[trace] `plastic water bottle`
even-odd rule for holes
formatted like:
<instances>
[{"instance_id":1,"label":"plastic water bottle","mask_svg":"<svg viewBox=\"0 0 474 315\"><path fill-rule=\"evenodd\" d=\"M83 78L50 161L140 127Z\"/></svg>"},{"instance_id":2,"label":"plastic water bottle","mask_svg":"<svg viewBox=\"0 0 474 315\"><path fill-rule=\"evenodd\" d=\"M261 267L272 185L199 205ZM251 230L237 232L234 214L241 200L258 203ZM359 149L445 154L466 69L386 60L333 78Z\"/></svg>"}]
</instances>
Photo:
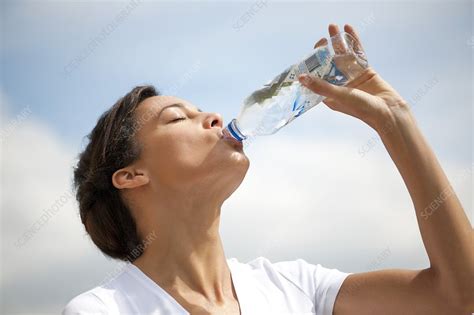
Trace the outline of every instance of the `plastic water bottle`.
<instances>
[{"instance_id":1,"label":"plastic water bottle","mask_svg":"<svg viewBox=\"0 0 474 315\"><path fill-rule=\"evenodd\" d=\"M326 39L322 45L317 47L305 58L300 62L289 67L262 87L245 98L243 106L237 118L232 120L223 131L225 135L240 141L256 136L273 134L302 114L322 101L324 97L311 91L299 83L298 76L304 73L309 73L336 85L342 86L359 76L362 71L368 67L367 58L361 46L350 34L342 32L330 38L331 46Z\"/></svg>"}]
</instances>

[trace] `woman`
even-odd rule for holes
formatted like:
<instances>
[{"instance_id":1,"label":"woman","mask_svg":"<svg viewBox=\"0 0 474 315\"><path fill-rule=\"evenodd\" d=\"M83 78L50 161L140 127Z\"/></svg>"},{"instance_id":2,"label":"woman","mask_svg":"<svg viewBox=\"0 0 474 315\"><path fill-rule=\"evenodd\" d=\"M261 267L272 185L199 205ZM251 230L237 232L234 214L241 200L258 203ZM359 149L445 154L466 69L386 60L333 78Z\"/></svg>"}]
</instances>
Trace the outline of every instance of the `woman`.
<instances>
[{"instance_id":1,"label":"woman","mask_svg":"<svg viewBox=\"0 0 474 315\"><path fill-rule=\"evenodd\" d=\"M336 314L468 314L474 311L473 291L474 259L472 252L472 227L434 154L418 128L408 105L400 95L370 67L355 81L346 87L339 87L308 76L300 76L299 81L313 91L328 98L323 102L332 109L358 118L376 130L401 174L413 201L422 238L430 260L430 266L422 270L384 270L354 274L311 264L301 259L275 263L261 257L246 263L225 257L219 233L219 226L222 204L237 188L245 177L249 162L240 145L222 135L223 124L221 115L203 112L187 101L171 96L158 95L152 86L136 87L102 116L89 136L90 142L81 156L74 174L82 222L94 242L102 252L111 257L131 262L113 279L72 299L62 314ZM344 29L360 42L353 28L346 24ZM329 25L331 37L339 32L337 25ZM436 208L431 206L436 199Z\"/></svg>"}]
</instances>

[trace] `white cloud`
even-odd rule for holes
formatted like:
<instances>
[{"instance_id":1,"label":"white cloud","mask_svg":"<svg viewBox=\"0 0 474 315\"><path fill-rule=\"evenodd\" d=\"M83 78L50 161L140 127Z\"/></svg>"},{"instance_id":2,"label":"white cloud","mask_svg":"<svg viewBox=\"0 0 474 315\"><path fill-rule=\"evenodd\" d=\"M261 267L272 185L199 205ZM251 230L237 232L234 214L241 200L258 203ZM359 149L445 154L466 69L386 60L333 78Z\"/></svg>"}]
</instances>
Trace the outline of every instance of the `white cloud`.
<instances>
[{"instance_id":1,"label":"white cloud","mask_svg":"<svg viewBox=\"0 0 474 315\"><path fill-rule=\"evenodd\" d=\"M108 263L92 245L87 237L78 217L77 207L71 192L71 183L72 167L76 153L58 140L58 136L46 126L30 117L26 119L5 138L2 147L2 197L1 201L2 217L2 287L3 313L23 312L28 313L36 312L57 313L69 297L77 291L93 284L95 279L101 279L100 270L105 274ZM7 112L4 95L2 101L2 113ZM24 237L28 231L32 236L28 239ZM50 216L45 216L45 211L49 211ZM18 246L19 239L22 246Z\"/></svg>"},{"instance_id":2,"label":"white cloud","mask_svg":"<svg viewBox=\"0 0 474 315\"><path fill-rule=\"evenodd\" d=\"M412 203L398 170L381 144L380 148L361 157L357 150L360 143L351 140L327 142L305 138L300 140L279 135L256 140L248 150L252 161L250 169L242 186L228 202L224 211L222 228L229 253L251 259L253 255L269 256L275 259L305 257L310 261L353 272L367 270L367 265L388 246L393 254L386 261L386 266L397 268L423 268L428 266L428 260L424 250ZM472 213L472 193L470 177L460 175L473 170L469 166L442 163L467 213ZM240 243L249 244L246 248L238 247Z\"/></svg>"}]
</instances>

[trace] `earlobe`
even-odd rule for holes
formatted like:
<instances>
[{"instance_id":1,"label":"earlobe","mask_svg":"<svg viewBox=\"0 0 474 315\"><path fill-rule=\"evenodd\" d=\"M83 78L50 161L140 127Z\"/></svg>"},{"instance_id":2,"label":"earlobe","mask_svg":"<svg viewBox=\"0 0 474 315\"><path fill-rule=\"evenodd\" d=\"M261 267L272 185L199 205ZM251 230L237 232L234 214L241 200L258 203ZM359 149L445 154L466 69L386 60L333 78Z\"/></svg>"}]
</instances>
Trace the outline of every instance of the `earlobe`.
<instances>
[{"instance_id":1,"label":"earlobe","mask_svg":"<svg viewBox=\"0 0 474 315\"><path fill-rule=\"evenodd\" d=\"M135 188L147 184L149 181L149 179L145 172L138 171L132 169L124 168L116 171L112 176L112 182L114 186L118 189L131 188Z\"/></svg>"}]
</instances>

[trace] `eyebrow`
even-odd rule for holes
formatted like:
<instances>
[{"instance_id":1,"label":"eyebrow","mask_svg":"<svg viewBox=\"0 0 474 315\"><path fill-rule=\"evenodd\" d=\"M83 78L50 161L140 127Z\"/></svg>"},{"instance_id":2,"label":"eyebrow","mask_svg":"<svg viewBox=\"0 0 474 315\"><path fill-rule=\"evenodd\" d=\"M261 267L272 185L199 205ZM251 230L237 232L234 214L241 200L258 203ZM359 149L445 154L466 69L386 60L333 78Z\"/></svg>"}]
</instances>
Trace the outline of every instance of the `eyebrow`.
<instances>
[{"instance_id":1,"label":"eyebrow","mask_svg":"<svg viewBox=\"0 0 474 315\"><path fill-rule=\"evenodd\" d=\"M163 107L160 111L157 116L157 120L159 118L164 110L171 107L177 107L185 109L187 107L184 104L180 103L174 103L176 104L171 104ZM199 108L197 108L198 113L203 111Z\"/></svg>"}]
</instances>

